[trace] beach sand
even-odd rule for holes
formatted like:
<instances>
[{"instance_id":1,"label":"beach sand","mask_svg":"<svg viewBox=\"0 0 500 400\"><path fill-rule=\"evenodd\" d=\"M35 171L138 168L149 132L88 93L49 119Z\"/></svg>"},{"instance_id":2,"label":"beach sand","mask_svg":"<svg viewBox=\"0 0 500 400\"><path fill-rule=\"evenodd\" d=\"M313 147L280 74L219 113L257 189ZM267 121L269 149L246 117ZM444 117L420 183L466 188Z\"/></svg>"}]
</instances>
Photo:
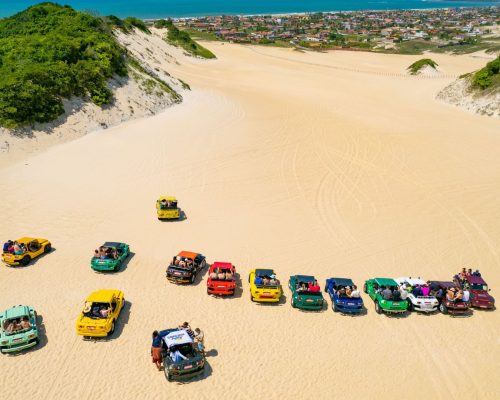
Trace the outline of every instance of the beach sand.
<instances>
[{"instance_id":1,"label":"beach sand","mask_svg":"<svg viewBox=\"0 0 500 400\"><path fill-rule=\"evenodd\" d=\"M354 318L332 313L330 299L324 312L303 312L291 308L287 279L292 274L314 274L323 285L326 277L350 277L360 286L370 277L420 276L425 279L447 280L462 267L479 268L499 299L500 187L500 134L498 119L476 115L436 100L436 93L460 74L480 68L486 60L470 56L433 55L440 67L439 77L409 77L405 70L417 57L346 52L302 53L287 49L206 44L219 58L210 62L190 58L168 70L192 86L183 103L158 115L133 121L56 146L0 169L1 239L32 235L51 239L55 251L25 268L0 267L0 310L16 304L34 305L43 323L41 346L16 356L0 357L1 398L26 397L40 399L243 399L365 398L500 399L499 312L475 311L471 318L412 314L404 319L377 315L367 295L363 295L368 314ZM168 383L152 364L149 352L151 331L175 326L184 321L205 330L208 366L206 376L186 384ZM182 249L202 252L209 262L230 261L236 265L241 284L234 298L220 299L206 295L206 274L194 286L174 286L165 280L165 269L172 256ZM103 288L122 289L128 302L110 341L86 342L75 334L75 321L89 292ZM284 303L279 305L259 305L249 301L248 272L254 267L274 267L284 287ZM88 265L94 249L106 240L128 242L134 254L122 272L107 275L94 273ZM155 199L162 194L176 195L188 219L165 224L156 220Z\"/></svg>"}]
</instances>

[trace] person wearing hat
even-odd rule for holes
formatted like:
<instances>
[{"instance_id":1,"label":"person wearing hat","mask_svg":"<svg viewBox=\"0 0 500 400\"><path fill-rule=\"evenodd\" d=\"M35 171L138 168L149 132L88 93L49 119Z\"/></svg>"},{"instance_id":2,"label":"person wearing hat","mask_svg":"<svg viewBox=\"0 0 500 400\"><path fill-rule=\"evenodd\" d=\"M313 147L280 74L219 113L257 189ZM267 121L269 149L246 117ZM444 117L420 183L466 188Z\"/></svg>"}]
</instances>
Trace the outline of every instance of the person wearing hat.
<instances>
[{"instance_id":1,"label":"person wearing hat","mask_svg":"<svg viewBox=\"0 0 500 400\"><path fill-rule=\"evenodd\" d=\"M273 273L270 277L270 285L273 285L274 286L278 284L278 280L277 282L276 275L274 274Z\"/></svg>"},{"instance_id":2,"label":"person wearing hat","mask_svg":"<svg viewBox=\"0 0 500 400\"><path fill-rule=\"evenodd\" d=\"M86 314L90 313L91 311L91 304L90 302L86 302L84 306L83 313Z\"/></svg>"}]
</instances>

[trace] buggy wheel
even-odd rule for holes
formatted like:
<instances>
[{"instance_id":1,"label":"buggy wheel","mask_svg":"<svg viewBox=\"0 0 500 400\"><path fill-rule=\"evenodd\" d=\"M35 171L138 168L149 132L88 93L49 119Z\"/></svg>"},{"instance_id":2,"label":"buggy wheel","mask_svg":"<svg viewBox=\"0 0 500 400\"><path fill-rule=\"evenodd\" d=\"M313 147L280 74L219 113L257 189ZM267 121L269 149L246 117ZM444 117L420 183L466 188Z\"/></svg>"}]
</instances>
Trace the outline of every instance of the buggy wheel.
<instances>
[{"instance_id":1,"label":"buggy wheel","mask_svg":"<svg viewBox=\"0 0 500 400\"><path fill-rule=\"evenodd\" d=\"M291 304L292 308L297 308L295 302L294 298L292 296Z\"/></svg>"},{"instance_id":2,"label":"buggy wheel","mask_svg":"<svg viewBox=\"0 0 500 400\"><path fill-rule=\"evenodd\" d=\"M410 312L414 311L414 307L411 301L409 299L408 302L407 310Z\"/></svg>"},{"instance_id":3,"label":"buggy wheel","mask_svg":"<svg viewBox=\"0 0 500 400\"><path fill-rule=\"evenodd\" d=\"M365 283L363 287L363 289L364 293L368 293L367 288L367 284Z\"/></svg>"},{"instance_id":4,"label":"buggy wheel","mask_svg":"<svg viewBox=\"0 0 500 400\"><path fill-rule=\"evenodd\" d=\"M448 313L448 310L445 304L443 303L442 302L439 306L439 309L441 313L446 314Z\"/></svg>"},{"instance_id":5,"label":"buggy wheel","mask_svg":"<svg viewBox=\"0 0 500 400\"><path fill-rule=\"evenodd\" d=\"M337 306L334 300L332 307L333 307L333 311L336 312L338 312L339 311Z\"/></svg>"},{"instance_id":6,"label":"buggy wheel","mask_svg":"<svg viewBox=\"0 0 500 400\"><path fill-rule=\"evenodd\" d=\"M164 365L164 373L166 378L168 382L172 381L172 376L168 371L168 367L167 369Z\"/></svg>"},{"instance_id":7,"label":"buggy wheel","mask_svg":"<svg viewBox=\"0 0 500 400\"><path fill-rule=\"evenodd\" d=\"M51 244L47 244L44 248L43 252L46 254L50 252L51 250Z\"/></svg>"},{"instance_id":8,"label":"buggy wheel","mask_svg":"<svg viewBox=\"0 0 500 400\"><path fill-rule=\"evenodd\" d=\"M40 343L40 339L37 337L35 340L35 346L38 346Z\"/></svg>"},{"instance_id":9,"label":"buggy wheel","mask_svg":"<svg viewBox=\"0 0 500 400\"><path fill-rule=\"evenodd\" d=\"M111 336L114 332L115 328L115 321L113 321L111 327L110 331L108 332L107 336Z\"/></svg>"},{"instance_id":10,"label":"buggy wheel","mask_svg":"<svg viewBox=\"0 0 500 400\"><path fill-rule=\"evenodd\" d=\"M196 275L193 273L191 276L190 283L193 284L194 284Z\"/></svg>"},{"instance_id":11,"label":"buggy wheel","mask_svg":"<svg viewBox=\"0 0 500 400\"><path fill-rule=\"evenodd\" d=\"M255 301L253 297L251 292L250 295L250 299L252 302L256 302Z\"/></svg>"},{"instance_id":12,"label":"buggy wheel","mask_svg":"<svg viewBox=\"0 0 500 400\"><path fill-rule=\"evenodd\" d=\"M28 265L31 260L31 257L29 255L25 255L20 261L20 264L24 266Z\"/></svg>"},{"instance_id":13,"label":"buggy wheel","mask_svg":"<svg viewBox=\"0 0 500 400\"><path fill-rule=\"evenodd\" d=\"M377 302L375 302L375 310L378 314L382 314L382 310L379 303Z\"/></svg>"}]
</instances>

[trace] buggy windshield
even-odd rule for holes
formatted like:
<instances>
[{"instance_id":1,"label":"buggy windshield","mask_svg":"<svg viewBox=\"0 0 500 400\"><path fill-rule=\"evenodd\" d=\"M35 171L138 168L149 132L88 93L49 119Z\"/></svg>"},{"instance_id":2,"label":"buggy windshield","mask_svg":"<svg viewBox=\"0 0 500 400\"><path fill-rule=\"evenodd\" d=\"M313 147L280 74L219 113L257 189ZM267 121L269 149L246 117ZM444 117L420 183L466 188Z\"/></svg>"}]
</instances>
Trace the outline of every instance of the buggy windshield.
<instances>
[{"instance_id":1,"label":"buggy windshield","mask_svg":"<svg viewBox=\"0 0 500 400\"><path fill-rule=\"evenodd\" d=\"M484 291L488 291L488 286L485 284L472 284L470 288L473 290Z\"/></svg>"}]
</instances>

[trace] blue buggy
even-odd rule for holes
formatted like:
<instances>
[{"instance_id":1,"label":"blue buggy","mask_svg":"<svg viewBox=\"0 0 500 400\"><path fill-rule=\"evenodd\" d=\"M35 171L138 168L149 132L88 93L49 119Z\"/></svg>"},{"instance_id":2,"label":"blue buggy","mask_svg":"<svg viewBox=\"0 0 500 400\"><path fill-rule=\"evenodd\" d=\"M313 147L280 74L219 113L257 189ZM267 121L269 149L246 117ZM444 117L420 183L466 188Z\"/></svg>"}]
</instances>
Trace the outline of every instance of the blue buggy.
<instances>
[{"instance_id":1,"label":"blue buggy","mask_svg":"<svg viewBox=\"0 0 500 400\"><path fill-rule=\"evenodd\" d=\"M362 297L350 297L345 294L346 287L352 289L354 285L353 281L351 279L343 278L330 278L326 280L325 290L329 295L332 301L332 307L334 312L338 312L352 314L360 314L364 309Z\"/></svg>"}]
</instances>

